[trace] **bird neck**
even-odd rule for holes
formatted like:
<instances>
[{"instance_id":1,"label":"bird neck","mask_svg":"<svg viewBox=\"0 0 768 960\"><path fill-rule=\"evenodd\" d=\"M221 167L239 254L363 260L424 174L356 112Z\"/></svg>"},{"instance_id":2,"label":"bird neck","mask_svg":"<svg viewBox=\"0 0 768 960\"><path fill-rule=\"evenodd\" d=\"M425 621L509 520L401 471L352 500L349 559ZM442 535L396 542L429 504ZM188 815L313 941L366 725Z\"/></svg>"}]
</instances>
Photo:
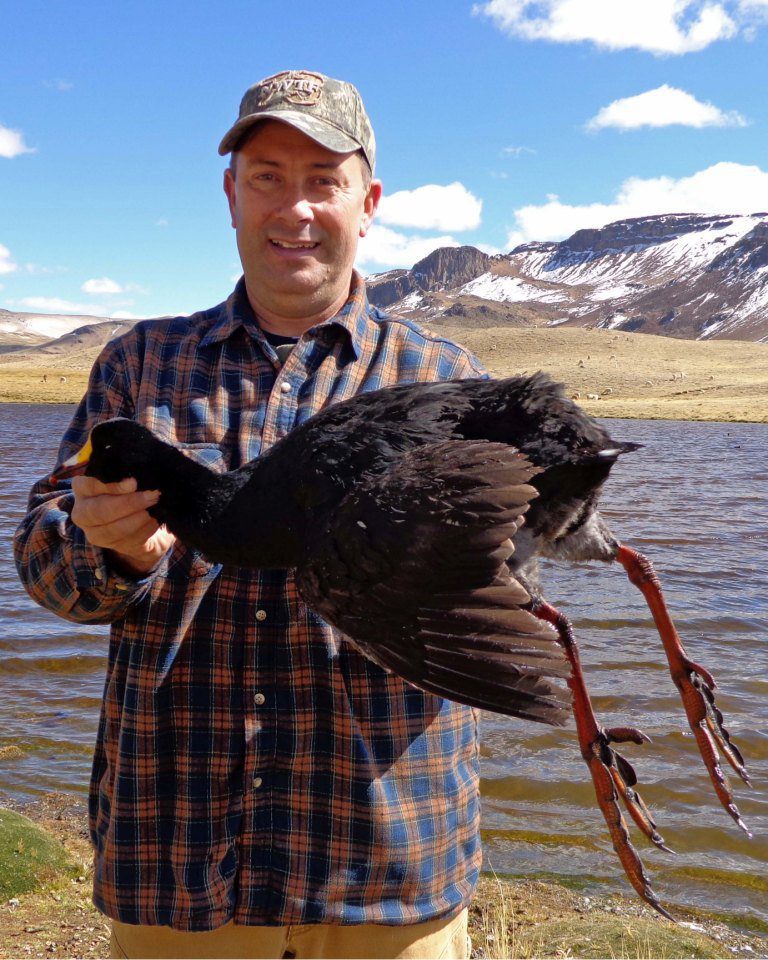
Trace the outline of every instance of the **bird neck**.
<instances>
[{"instance_id":1,"label":"bird neck","mask_svg":"<svg viewBox=\"0 0 768 960\"><path fill-rule=\"evenodd\" d=\"M162 466L165 479L159 504L150 512L185 544L197 549L213 562L268 569L283 569L295 566L300 558L303 535L291 485L284 476L276 476L272 457L267 454L237 470L220 475L174 449L171 462Z\"/></svg>"},{"instance_id":2,"label":"bird neck","mask_svg":"<svg viewBox=\"0 0 768 960\"><path fill-rule=\"evenodd\" d=\"M145 475L137 477L139 489L160 489L161 495L159 503L150 511L154 517L162 522L176 535L187 542L191 542L192 531L205 526L209 520L211 511L210 504L216 501L216 494L223 475L218 474L205 465L194 460L179 449L164 443L156 446L151 464L147 466Z\"/></svg>"}]
</instances>

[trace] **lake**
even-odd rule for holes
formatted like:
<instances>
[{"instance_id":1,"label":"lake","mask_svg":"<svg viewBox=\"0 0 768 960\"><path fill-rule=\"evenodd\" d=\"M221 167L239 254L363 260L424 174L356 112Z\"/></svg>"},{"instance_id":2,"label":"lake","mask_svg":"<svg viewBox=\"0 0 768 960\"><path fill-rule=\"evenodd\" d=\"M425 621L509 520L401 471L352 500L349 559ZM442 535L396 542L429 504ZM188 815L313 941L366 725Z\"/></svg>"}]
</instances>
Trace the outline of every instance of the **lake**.
<instances>
[{"instance_id":1,"label":"lake","mask_svg":"<svg viewBox=\"0 0 768 960\"><path fill-rule=\"evenodd\" d=\"M648 609L619 566L547 564L543 573L549 600L571 618L580 644L588 682L600 720L609 726L636 724L652 738L652 744L623 750L638 771L641 789L674 856L647 846L641 836L633 836L664 904L687 903L768 923L768 572L768 425L614 420L607 422L614 438L642 443L643 449L620 460L603 497L603 512L620 539L650 556L661 578L669 606L689 655L713 671L721 688L717 698L732 736L744 753L755 788L751 790L732 777L738 805L755 838L748 840L719 806L686 724ZM12 563L10 537L23 514L30 485L52 467L57 442L75 408L68 405L0 404L0 523L4 532L0 548L0 798L24 801L51 790L85 794L106 664L106 628L71 625L36 607L19 586ZM611 847L572 728L558 731L485 713L482 728L485 865L500 874L564 878L589 890L630 891Z\"/></svg>"}]
</instances>

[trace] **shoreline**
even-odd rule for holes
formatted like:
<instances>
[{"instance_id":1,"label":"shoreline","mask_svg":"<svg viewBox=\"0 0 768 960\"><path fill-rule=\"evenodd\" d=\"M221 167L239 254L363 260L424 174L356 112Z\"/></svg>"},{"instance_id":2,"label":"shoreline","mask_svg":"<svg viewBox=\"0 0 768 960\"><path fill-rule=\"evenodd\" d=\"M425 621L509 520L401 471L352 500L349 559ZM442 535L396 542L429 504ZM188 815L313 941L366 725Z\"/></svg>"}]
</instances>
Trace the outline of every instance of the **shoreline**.
<instances>
[{"instance_id":1,"label":"shoreline","mask_svg":"<svg viewBox=\"0 0 768 960\"><path fill-rule=\"evenodd\" d=\"M748 932L698 909L673 908L679 923L668 923L633 895L588 895L552 880L526 880L483 874L469 912L473 960L499 960L503 958L562 957L663 958L690 957L768 957L768 925L763 925L763 936ZM70 854L73 869L29 893L21 893L0 904L0 958L43 957L109 957L109 921L91 905L91 850L86 827L84 798L55 792L27 804L6 804L6 808L30 818L35 826L60 842Z\"/></svg>"}]
</instances>

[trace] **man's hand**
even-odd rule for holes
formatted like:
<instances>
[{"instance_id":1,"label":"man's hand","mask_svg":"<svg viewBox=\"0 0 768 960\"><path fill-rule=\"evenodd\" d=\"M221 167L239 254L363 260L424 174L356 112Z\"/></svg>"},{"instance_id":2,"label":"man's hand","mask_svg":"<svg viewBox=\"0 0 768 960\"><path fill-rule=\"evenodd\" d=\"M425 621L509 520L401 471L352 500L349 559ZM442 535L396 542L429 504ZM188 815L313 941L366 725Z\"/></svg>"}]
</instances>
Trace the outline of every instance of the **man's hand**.
<instances>
[{"instance_id":1,"label":"man's hand","mask_svg":"<svg viewBox=\"0 0 768 960\"><path fill-rule=\"evenodd\" d=\"M130 478L117 483L105 484L91 477L81 476L73 478L72 484L75 500L71 516L73 522L81 529L91 544L113 552L118 570L136 576L142 576L150 571L162 558L175 541L175 536L148 514L147 509L159 500L159 491L136 491L136 479Z\"/></svg>"}]
</instances>

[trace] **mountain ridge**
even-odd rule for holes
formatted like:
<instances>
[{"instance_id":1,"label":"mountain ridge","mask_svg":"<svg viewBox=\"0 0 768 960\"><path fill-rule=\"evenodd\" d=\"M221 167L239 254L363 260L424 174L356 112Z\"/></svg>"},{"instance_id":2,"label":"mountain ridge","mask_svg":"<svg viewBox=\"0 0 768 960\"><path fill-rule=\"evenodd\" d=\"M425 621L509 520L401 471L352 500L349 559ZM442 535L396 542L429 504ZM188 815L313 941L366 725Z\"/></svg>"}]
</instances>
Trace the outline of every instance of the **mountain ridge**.
<instances>
[{"instance_id":1,"label":"mountain ridge","mask_svg":"<svg viewBox=\"0 0 768 960\"><path fill-rule=\"evenodd\" d=\"M600 228L581 229L562 241L534 241L522 244L505 254L488 255L471 246L440 248L407 270L390 271L368 277L369 298L375 305L432 325L445 316L464 315L468 324L484 324L490 310L496 323L505 320L512 325L571 326L649 333L686 339L715 339L768 340L768 212L745 215L666 214L620 220Z\"/></svg>"}]
</instances>

